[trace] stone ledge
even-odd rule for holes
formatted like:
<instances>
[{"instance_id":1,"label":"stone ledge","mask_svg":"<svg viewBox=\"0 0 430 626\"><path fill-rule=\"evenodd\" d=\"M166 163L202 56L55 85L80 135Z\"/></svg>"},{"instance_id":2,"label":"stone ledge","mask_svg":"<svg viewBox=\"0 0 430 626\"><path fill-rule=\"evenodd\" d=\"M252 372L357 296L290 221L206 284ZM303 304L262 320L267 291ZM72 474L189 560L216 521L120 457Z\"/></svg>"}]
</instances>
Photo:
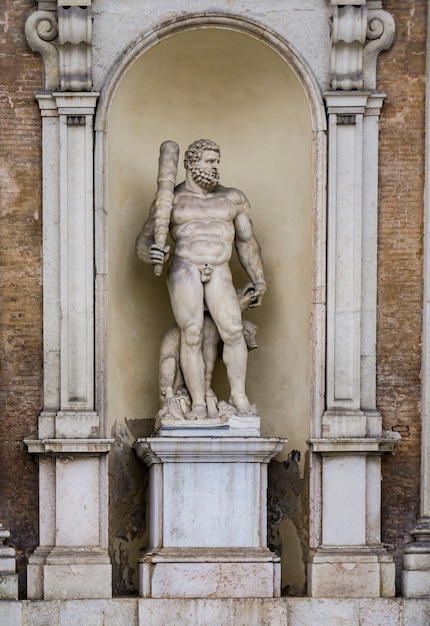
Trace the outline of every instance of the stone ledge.
<instances>
[{"instance_id":1,"label":"stone ledge","mask_svg":"<svg viewBox=\"0 0 430 626\"><path fill-rule=\"evenodd\" d=\"M183 599L177 600L125 598L106 600L0 601L0 625L8 626L72 626L83 623L92 626L164 626L169 623L178 626L212 626L217 623L226 626L280 626L313 626L317 624L335 626L425 626L430 623L430 599L408 599L402 598L380 599L334 599L290 598L268 599Z\"/></svg>"},{"instance_id":2,"label":"stone ledge","mask_svg":"<svg viewBox=\"0 0 430 626\"><path fill-rule=\"evenodd\" d=\"M165 438L161 437L137 439L134 445L137 454L146 464L150 465L155 462L191 463L195 462L226 463L250 462L257 463L268 463L281 449L283 445L287 440L283 438L245 437L191 437Z\"/></svg>"},{"instance_id":3,"label":"stone ledge","mask_svg":"<svg viewBox=\"0 0 430 626\"><path fill-rule=\"evenodd\" d=\"M312 451L318 453L325 455L381 455L387 452L393 452L401 437L362 437L342 438L338 438L334 438L312 439L308 441Z\"/></svg>"},{"instance_id":4,"label":"stone ledge","mask_svg":"<svg viewBox=\"0 0 430 626\"><path fill-rule=\"evenodd\" d=\"M109 452L113 439L46 439L38 440L24 439L24 443L28 448L28 452L32 454L51 454L55 455L62 454L66 455L77 454L96 455L105 454Z\"/></svg>"}]
</instances>

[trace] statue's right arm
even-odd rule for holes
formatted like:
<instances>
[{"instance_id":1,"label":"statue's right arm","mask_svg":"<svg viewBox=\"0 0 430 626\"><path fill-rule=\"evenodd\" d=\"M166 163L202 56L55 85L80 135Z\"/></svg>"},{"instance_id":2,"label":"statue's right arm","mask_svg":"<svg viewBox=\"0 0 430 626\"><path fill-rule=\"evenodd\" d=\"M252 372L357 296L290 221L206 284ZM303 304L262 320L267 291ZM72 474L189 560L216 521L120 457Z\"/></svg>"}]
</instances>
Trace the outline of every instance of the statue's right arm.
<instances>
[{"instance_id":1,"label":"statue's right arm","mask_svg":"<svg viewBox=\"0 0 430 626\"><path fill-rule=\"evenodd\" d=\"M138 259L148 264L152 264L151 255L151 247L154 243L154 229L155 225L154 216L154 211L155 207L153 202L150 209L148 217L143 226L136 240L136 254Z\"/></svg>"},{"instance_id":2,"label":"statue's right arm","mask_svg":"<svg viewBox=\"0 0 430 626\"><path fill-rule=\"evenodd\" d=\"M162 264L168 260L170 247L169 245L162 247L154 243L155 217L155 202L153 202L150 209L149 215L142 228L136 240L136 254L137 258L147 264L153 265L158 264Z\"/></svg>"}]
</instances>

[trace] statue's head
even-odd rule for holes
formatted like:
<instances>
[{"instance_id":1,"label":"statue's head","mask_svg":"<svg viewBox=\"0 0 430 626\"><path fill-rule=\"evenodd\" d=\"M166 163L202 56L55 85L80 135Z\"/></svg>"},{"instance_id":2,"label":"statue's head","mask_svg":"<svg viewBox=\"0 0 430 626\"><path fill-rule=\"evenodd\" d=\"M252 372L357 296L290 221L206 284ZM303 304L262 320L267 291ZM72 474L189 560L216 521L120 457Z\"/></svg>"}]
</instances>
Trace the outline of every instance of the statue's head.
<instances>
[{"instance_id":1,"label":"statue's head","mask_svg":"<svg viewBox=\"0 0 430 626\"><path fill-rule=\"evenodd\" d=\"M220 158L220 147L214 142L208 139L200 139L193 142L187 149L184 156L184 165L186 169L191 169L194 164L200 160L204 151L212 151L217 153Z\"/></svg>"},{"instance_id":2,"label":"statue's head","mask_svg":"<svg viewBox=\"0 0 430 626\"><path fill-rule=\"evenodd\" d=\"M206 191L212 191L215 187L219 180L219 173L217 167L220 157L220 147L214 142L207 139L201 139L192 143L185 152L184 163L186 170L189 170L194 181L202 188Z\"/></svg>"}]
</instances>

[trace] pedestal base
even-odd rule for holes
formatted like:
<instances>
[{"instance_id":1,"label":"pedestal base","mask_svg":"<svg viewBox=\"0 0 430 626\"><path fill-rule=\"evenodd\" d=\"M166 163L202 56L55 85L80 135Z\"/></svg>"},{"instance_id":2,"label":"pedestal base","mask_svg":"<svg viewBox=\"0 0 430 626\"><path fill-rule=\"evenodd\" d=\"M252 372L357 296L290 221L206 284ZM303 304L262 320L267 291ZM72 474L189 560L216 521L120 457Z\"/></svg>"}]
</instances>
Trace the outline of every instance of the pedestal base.
<instances>
[{"instance_id":1,"label":"pedestal base","mask_svg":"<svg viewBox=\"0 0 430 626\"><path fill-rule=\"evenodd\" d=\"M316 598L364 598L395 597L395 565L391 556L383 550L376 554L367 549L363 550L358 549L355 553L349 549L343 553L341 548L335 551L325 550L319 550L312 558L308 566L308 594Z\"/></svg>"},{"instance_id":2,"label":"pedestal base","mask_svg":"<svg viewBox=\"0 0 430 626\"><path fill-rule=\"evenodd\" d=\"M0 600L18 600L18 575L14 574L0 573Z\"/></svg>"},{"instance_id":3,"label":"pedestal base","mask_svg":"<svg viewBox=\"0 0 430 626\"><path fill-rule=\"evenodd\" d=\"M138 453L150 468L150 481L149 548L139 561L139 593L142 598L271 598L280 596L280 559L267 548L267 509L266 502L267 480L267 464L281 448L285 440L275 438L207 437L163 437L140 440L135 444Z\"/></svg>"},{"instance_id":4,"label":"pedestal base","mask_svg":"<svg viewBox=\"0 0 430 626\"><path fill-rule=\"evenodd\" d=\"M415 540L406 547L403 559L402 584L402 592L404 596L411 598L419 598L430 597L430 519L427 517L422 517L417 526L411 533Z\"/></svg>"},{"instance_id":5,"label":"pedestal base","mask_svg":"<svg viewBox=\"0 0 430 626\"><path fill-rule=\"evenodd\" d=\"M40 497L40 537L42 543L30 557L27 572L27 595L29 599L106 599L112 596L111 582L112 574L104 536L104 517L107 511L107 481L103 478L107 473L107 457L112 441L108 439L80 439L50 439L24 440L30 452L40 455L39 471ZM60 414L64 431L72 427L70 414ZM84 420L87 414L79 414L78 423ZM94 422L94 414L89 413L87 417ZM50 421L45 415L44 421Z\"/></svg>"},{"instance_id":6,"label":"pedestal base","mask_svg":"<svg viewBox=\"0 0 430 626\"><path fill-rule=\"evenodd\" d=\"M16 573L16 557L15 550L11 547L3 545L3 542L10 537L10 533L0 522L0 600L18 600L18 576Z\"/></svg>"},{"instance_id":7,"label":"pedestal base","mask_svg":"<svg viewBox=\"0 0 430 626\"><path fill-rule=\"evenodd\" d=\"M430 545L421 548L416 544L411 544L404 556L403 560L402 583L402 592L405 597L416 598L430 597Z\"/></svg>"},{"instance_id":8,"label":"pedestal base","mask_svg":"<svg viewBox=\"0 0 430 626\"><path fill-rule=\"evenodd\" d=\"M271 598L280 596L280 559L267 549L251 550L215 549L211 550L193 549L162 549L159 551L147 554L139 560L139 593L140 597L165 598Z\"/></svg>"},{"instance_id":9,"label":"pedestal base","mask_svg":"<svg viewBox=\"0 0 430 626\"><path fill-rule=\"evenodd\" d=\"M63 550L55 549L47 551L39 548L30 558L27 570L28 594L28 599L44 599L48 600L61 599L108 599L112 597L112 569L108 555L105 551L97 550Z\"/></svg>"}]
</instances>

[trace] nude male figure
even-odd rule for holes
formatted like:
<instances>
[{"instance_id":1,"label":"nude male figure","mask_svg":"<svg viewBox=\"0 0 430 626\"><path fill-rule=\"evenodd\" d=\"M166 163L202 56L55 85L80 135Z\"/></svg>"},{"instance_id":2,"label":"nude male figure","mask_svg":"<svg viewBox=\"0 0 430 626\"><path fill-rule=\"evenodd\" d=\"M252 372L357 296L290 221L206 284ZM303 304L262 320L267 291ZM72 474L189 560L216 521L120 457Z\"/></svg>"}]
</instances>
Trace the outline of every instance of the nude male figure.
<instances>
[{"instance_id":1,"label":"nude male figure","mask_svg":"<svg viewBox=\"0 0 430 626\"><path fill-rule=\"evenodd\" d=\"M175 244L170 262L167 281L173 313L181 332L180 358L182 371L192 402L192 409L186 419L199 419L207 416L205 370L202 342L205 305L216 325L224 345L223 356L231 391L229 402L242 414L253 412L245 392L245 383L247 363L247 347L243 336L241 310L233 283L229 265L234 243L240 261L252 282L254 291L252 306L259 306L266 289L260 246L254 234L250 214L250 206L244 194L237 189L224 187L219 184L218 166L220 159L220 148L211 140L198 140L189 146L185 154L184 164L186 169L185 181L175 188L170 223L170 235ZM150 214L137 241L137 254L140 259L153 265L167 262L170 247L153 244L154 211L152 206Z\"/></svg>"}]
</instances>

